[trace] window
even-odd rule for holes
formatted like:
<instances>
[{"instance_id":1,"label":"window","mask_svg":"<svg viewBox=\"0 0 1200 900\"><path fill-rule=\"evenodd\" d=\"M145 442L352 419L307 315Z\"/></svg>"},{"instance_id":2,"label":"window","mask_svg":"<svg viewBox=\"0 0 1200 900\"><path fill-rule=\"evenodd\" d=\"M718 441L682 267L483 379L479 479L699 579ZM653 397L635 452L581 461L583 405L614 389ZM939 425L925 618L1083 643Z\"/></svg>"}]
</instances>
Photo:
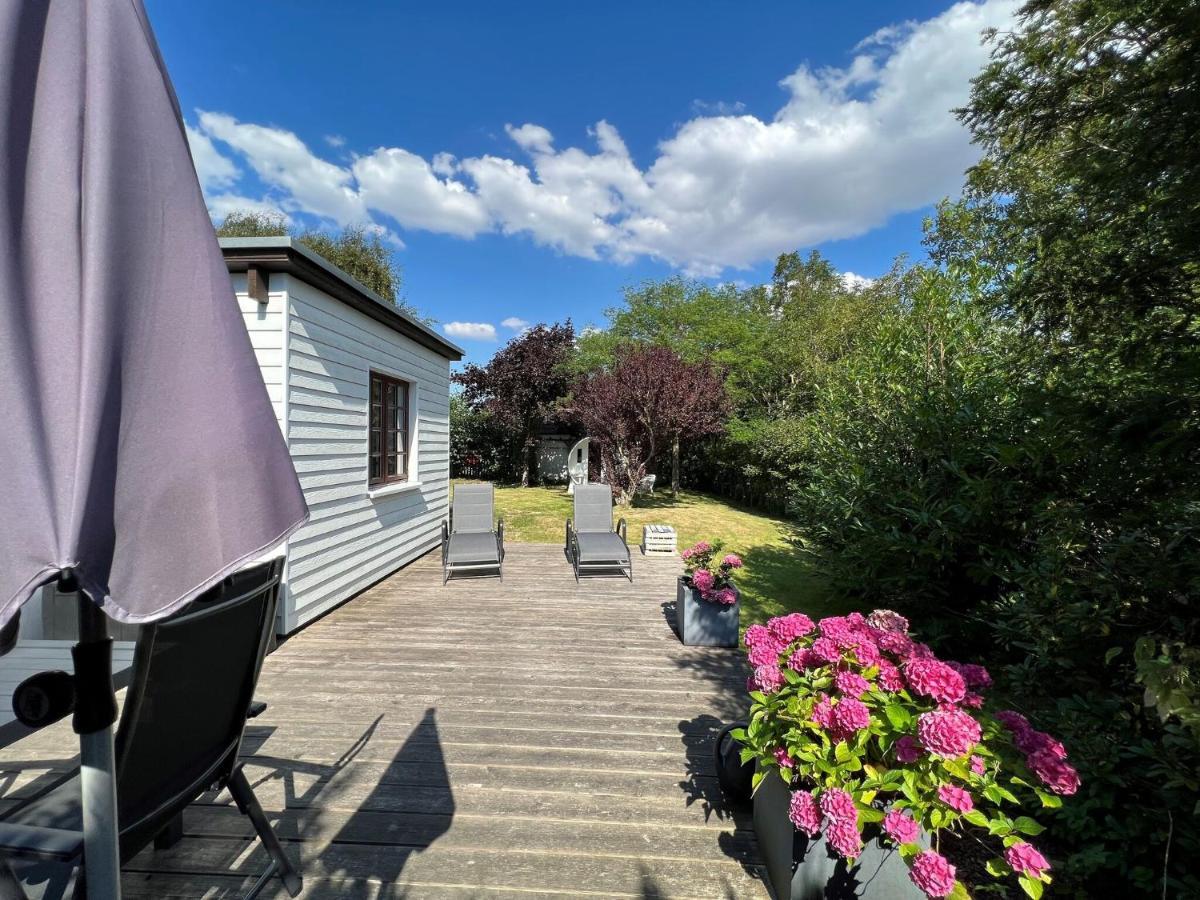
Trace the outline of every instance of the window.
<instances>
[{"instance_id":1,"label":"window","mask_svg":"<svg viewBox=\"0 0 1200 900\"><path fill-rule=\"evenodd\" d=\"M373 371L370 375L370 402L368 481L370 487L408 481L409 424L409 383Z\"/></svg>"}]
</instances>

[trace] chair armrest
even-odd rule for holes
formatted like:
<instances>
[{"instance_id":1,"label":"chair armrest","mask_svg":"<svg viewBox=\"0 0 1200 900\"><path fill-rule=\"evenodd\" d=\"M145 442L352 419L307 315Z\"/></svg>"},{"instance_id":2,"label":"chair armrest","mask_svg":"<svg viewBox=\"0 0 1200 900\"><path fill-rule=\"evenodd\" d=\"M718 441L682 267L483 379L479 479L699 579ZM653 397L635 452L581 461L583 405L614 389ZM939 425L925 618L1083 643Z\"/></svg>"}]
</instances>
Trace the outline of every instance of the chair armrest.
<instances>
[{"instance_id":1,"label":"chair armrest","mask_svg":"<svg viewBox=\"0 0 1200 900\"><path fill-rule=\"evenodd\" d=\"M83 850L83 833L77 831L0 822L0 856L63 862L71 862L80 858Z\"/></svg>"},{"instance_id":2,"label":"chair armrest","mask_svg":"<svg viewBox=\"0 0 1200 900\"><path fill-rule=\"evenodd\" d=\"M441 539L441 545L443 560L447 557L450 533L449 528L449 521L444 519L441 524L441 530L442 534Z\"/></svg>"},{"instance_id":3,"label":"chair armrest","mask_svg":"<svg viewBox=\"0 0 1200 900\"><path fill-rule=\"evenodd\" d=\"M498 547L503 555L504 543L505 526L503 517L500 517L497 524L497 535Z\"/></svg>"},{"instance_id":4,"label":"chair armrest","mask_svg":"<svg viewBox=\"0 0 1200 900\"><path fill-rule=\"evenodd\" d=\"M623 543L625 543L627 547L627 523L624 517L619 519L617 526L617 532L621 538Z\"/></svg>"},{"instance_id":5,"label":"chair armrest","mask_svg":"<svg viewBox=\"0 0 1200 900\"><path fill-rule=\"evenodd\" d=\"M267 702L254 699L251 703L248 709L246 718L249 719L256 718L267 710L268 706Z\"/></svg>"},{"instance_id":6,"label":"chair armrest","mask_svg":"<svg viewBox=\"0 0 1200 900\"><path fill-rule=\"evenodd\" d=\"M565 548L569 550L572 543L572 536L573 532L570 518L565 521Z\"/></svg>"}]
</instances>

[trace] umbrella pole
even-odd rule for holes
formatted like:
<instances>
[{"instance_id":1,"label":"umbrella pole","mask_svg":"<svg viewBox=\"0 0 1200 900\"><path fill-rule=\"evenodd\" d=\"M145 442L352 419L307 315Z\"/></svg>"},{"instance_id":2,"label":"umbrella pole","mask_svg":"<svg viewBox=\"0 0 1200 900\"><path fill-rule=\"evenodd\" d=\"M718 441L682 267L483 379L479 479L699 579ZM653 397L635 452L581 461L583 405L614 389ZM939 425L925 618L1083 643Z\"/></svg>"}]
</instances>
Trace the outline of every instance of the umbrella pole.
<instances>
[{"instance_id":1,"label":"umbrella pole","mask_svg":"<svg viewBox=\"0 0 1200 900\"><path fill-rule=\"evenodd\" d=\"M107 618L103 611L80 591L73 575L68 570L60 580L60 591L78 593L79 641L72 650L75 666L77 697L73 728L80 735L82 820L84 843L84 877L88 900L120 900L119 824L117 814L116 771L113 726L116 716L116 704L112 678L112 640L108 637Z\"/></svg>"}]
</instances>

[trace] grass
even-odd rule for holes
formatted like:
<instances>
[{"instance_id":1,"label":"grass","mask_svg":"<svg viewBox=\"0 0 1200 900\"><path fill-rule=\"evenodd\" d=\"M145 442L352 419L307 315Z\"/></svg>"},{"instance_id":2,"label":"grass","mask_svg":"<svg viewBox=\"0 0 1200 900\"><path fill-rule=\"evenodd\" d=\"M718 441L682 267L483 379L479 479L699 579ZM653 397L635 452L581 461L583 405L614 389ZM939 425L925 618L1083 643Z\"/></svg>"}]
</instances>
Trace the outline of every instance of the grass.
<instances>
[{"instance_id":1,"label":"grass","mask_svg":"<svg viewBox=\"0 0 1200 900\"><path fill-rule=\"evenodd\" d=\"M851 606L831 596L819 575L815 574L797 547L798 536L788 522L695 490L682 492L676 501L667 492L661 491L653 496L639 496L635 506L615 511L614 518L624 517L628 523L628 538L631 549L640 544L644 524L669 524L677 530L680 551L702 539L721 544L722 550L739 554L746 564L735 580L742 593L742 627L788 612L802 611L814 617L847 611ZM572 500L563 487L522 487L496 486L496 512L505 519L506 542L563 543L565 522L572 513Z\"/></svg>"}]
</instances>

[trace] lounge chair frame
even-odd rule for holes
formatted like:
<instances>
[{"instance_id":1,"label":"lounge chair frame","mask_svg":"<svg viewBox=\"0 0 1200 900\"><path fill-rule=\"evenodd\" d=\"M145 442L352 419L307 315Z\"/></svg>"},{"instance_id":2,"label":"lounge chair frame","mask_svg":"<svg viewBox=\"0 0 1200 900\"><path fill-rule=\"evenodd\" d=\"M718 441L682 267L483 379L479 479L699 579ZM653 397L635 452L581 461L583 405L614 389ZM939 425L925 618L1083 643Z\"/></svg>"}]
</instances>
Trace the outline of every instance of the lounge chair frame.
<instances>
[{"instance_id":1,"label":"lounge chair frame","mask_svg":"<svg viewBox=\"0 0 1200 900\"><path fill-rule=\"evenodd\" d=\"M627 522L623 517L619 519L615 531L623 547L623 552L610 558L581 559L580 536L592 534L613 534L612 519L612 494L608 485L598 484L585 484L577 486L573 496L574 500L573 516L565 522L565 551L572 565L577 583L581 575L618 574L633 581L632 558L627 541ZM598 519L579 527L581 505L599 504L603 495L607 495L608 513L608 525L606 529L599 527ZM593 509L593 518L599 510Z\"/></svg>"},{"instance_id":2,"label":"lounge chair frame","mask_svg":"<svg viewBox=\"0 0 1200 900\"><path fill-rule=\"evenodd\" d=\"M494 485L488 484L462 484L456 485L449 519L443 520L441 548L444 586L453 574L476 572L480 573L493 570L498 578L503 582L503 563L505 555L504 539L505 527L502 516L493 529L491 524L495 517L494 508ZM493 535L495 542L495 558L487 560L455 561L453 557L452 539L455 534L472 535ZM486 529L481 521L480 505L486 496ZM469 503L475 505L475 509L468 514L465 507ZM460 503L464 506L460 511Z\"/></svg>"}]
</instances>

